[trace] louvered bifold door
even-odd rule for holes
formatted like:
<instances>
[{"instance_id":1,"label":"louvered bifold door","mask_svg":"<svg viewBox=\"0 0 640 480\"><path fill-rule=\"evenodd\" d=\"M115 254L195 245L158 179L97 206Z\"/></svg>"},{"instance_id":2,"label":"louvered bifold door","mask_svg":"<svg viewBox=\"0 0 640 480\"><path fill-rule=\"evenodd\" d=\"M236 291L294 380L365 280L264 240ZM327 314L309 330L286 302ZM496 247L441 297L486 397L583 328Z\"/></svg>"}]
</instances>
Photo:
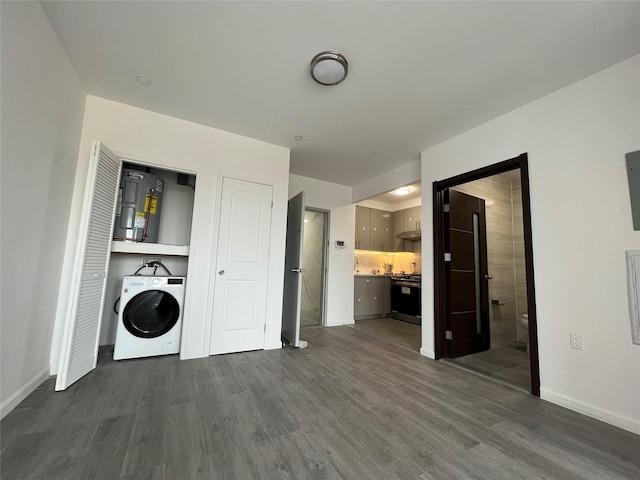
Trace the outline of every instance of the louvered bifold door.
<instances>
[{"instance_id":1,"label":"louvered bifold door","mask_svg":"<svg viewBox=\"0 0 640 480\"><path fill-rule=\"evenodd\" d=\"M121 161L99 142L93 142L85 190L72 281L61 353L61 362L56 383L56 390L64 390L96 367L98 346L110 252L116 202L121 172Z\"/></svg>"}]
</instances>

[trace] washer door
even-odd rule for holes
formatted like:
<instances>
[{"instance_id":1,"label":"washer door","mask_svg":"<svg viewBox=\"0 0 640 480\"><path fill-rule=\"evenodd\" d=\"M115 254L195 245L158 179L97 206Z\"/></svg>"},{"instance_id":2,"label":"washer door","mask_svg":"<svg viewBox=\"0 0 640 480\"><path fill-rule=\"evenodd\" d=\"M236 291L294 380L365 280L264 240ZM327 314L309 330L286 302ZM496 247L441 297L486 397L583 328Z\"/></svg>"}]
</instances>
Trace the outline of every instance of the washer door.
<instances>
[{"instance_id":1,"label":"washer door","mask_svg":"<svg viewBox=\"0 0 640 480\"><path fill-rule=\"evenodd\" d=\"M125 327L132 335L142 338L155 338L163 335L172 329L178 321L180 313L180 308L177 301L170 293L159 290L149 290L140 293L133 297L126 305L123 312L123 323Z\"/></svg>"}]
</instances>

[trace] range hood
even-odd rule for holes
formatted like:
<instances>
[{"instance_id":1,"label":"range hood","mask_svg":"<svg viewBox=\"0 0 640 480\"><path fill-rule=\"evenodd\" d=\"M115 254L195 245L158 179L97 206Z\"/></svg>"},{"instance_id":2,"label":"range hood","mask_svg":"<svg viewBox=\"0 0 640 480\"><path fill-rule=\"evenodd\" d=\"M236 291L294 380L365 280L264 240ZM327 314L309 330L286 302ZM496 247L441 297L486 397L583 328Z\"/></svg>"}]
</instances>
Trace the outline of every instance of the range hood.
<instances>
[{"instance_id":1,"label":"range hood","mask_svg":"<svg viewBox=\"0 0 640 480\"><path fill-rule=\"evenodd\" d=\"M410 231L406 231L401 233L397 235L397 238L400 239L412 241L416 241L421 240L421 230L412 230Z\"/></svg>"}]
</instances>

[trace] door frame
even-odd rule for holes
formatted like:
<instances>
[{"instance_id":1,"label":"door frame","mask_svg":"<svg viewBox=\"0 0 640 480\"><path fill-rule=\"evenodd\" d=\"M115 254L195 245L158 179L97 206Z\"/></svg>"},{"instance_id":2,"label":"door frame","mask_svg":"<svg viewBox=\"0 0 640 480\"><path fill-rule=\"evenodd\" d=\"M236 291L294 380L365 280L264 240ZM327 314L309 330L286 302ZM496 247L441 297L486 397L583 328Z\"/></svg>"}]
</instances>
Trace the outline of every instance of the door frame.
<instances>
[{"instance_id":1,"label":"door frame","mask_svg":"<svg viewBox=\"0 0 640 480\"><path fill-rule=\"evenodd\" d=\"M323 214L325 221L323 232L323 271L322 294L321 303L322 305L321 326L326 326L327 293L328 271L328 259L330 243L329 237L330 233L330 218L331 212L329 210L306 206L305 211Z\"/></svg>"},{"instance_id":2,"label":"door frame","mask_svg":"<svg viewBox=\"0 0 640 480\"><path fill-rule=\"evenodd\" d=\"M540 397L540 383L536 309L531 218L530 189L528 167L528 154L524 153L516 157L439 181L433 182L434 287L434 321L435 355L436 359L446 358L446 342L445 338L447 315L446 270L442 261L445 251L445 239L444 190L459 185L509 171L519 169L522 189L522 198L527 299L529 328L529 349L531 380L530 390L533 395Z\"/></svg>"}]
</instances>

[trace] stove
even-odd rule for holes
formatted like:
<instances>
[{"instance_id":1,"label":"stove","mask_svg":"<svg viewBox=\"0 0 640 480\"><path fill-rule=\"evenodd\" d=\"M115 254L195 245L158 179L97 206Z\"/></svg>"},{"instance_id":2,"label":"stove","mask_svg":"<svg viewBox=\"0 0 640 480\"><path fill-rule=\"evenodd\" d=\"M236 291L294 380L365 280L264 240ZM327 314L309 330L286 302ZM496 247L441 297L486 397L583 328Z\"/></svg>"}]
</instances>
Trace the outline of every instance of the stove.
<instances>
[{"instance_id":1,"label":"stove","mask_svg":"<svg viewBox=\"0 0 640 480\"><path fill-rule=\"evenodd\" d=\"M406 274L400 273L398 274L392 274L391 277L392 285L394 281L395 282L409 282L413 284L421 285L421 274Z\"/></svg>"},{"instance_id":2,"label":"stove","mask_svg":"<svg viewBox=\"0 0 640 480\"><path fill-rule=\"evenodd\" d=\"M391 277L391 307L392 311L391 316L392 318L420 325L421 321L421 275L417 274L393 274Z\"/></svg>"}]
</instances>

